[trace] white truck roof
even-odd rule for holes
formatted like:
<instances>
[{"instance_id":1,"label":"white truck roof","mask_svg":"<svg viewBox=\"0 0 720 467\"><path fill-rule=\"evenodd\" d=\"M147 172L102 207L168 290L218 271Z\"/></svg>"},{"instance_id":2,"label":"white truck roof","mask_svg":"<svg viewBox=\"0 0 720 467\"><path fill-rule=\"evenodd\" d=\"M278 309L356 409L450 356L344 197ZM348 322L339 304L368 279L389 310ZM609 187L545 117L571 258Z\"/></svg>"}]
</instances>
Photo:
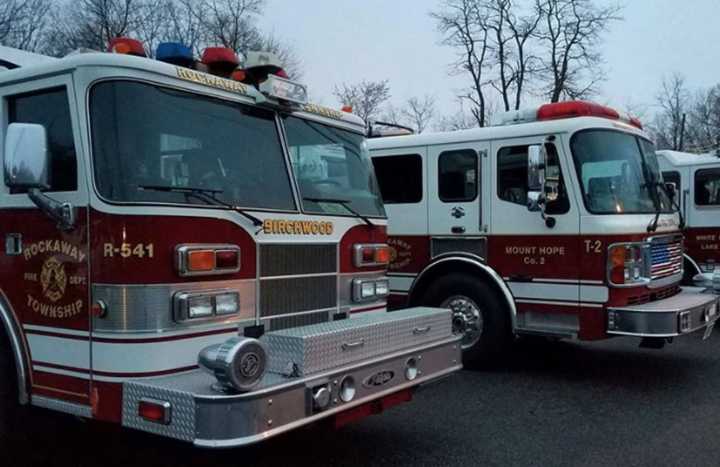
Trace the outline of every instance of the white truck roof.
<instances>
[{"instance_id":1,"label":"white truck roof","mask_svg":"<svg viewBox=\"0 0 720 467\"><path fill-rule=\"evenodd\" d=\"M517 138L537 136L544 136L551 134L569 133L580 129L597 128L616 129L636 134L648 138L644 132L628 124L615 120L591 116L579 117L511 124L444 132L424 133L416 135L383 137L370 139L367 144L371 150L392 149L397 149L409 147L428 146L443 144L468 143L476 141Z\"/></svg>"},{"instance_id":2,"label":"white truck roof","mask_svg":"<svg viewBox=\"0 0 720 467\"><path fill-rule=\"evenodd\" d=\"M57 59L49 56L33 53L18 49L1 45L0 46L0 66L7 68L12 68L23 67L56 61Z\"/></svg>"},{"instance_id":3,"label":"white truck roof","mask_svg":"<svg viewBox=\"0 0 720 467\"><path fill-rule=\"evenodd\" d=\"M670 164L677 167L695 166L702 165L716 165L720 164L720 157L717 156L711 153L702 154L698 154L669 150L660 150L655 152L660 156L666 158L669 163Z\"/></svg>"}]
</instances>

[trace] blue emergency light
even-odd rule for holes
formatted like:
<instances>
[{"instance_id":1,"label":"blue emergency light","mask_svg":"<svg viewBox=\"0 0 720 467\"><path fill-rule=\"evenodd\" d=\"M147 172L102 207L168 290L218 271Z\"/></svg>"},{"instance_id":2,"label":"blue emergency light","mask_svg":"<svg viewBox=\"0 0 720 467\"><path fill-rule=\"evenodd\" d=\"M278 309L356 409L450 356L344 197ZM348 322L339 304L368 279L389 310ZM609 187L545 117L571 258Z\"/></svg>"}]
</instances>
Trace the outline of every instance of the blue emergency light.
<instances>
[{"instance_id":1,"label":"blue emergency light","mask_svg":"<svg viewBox=\"0 0 720 467\"><path fill-rule=\"evenodd\" d=\"M194 61L193 54L191 48L181 43L171 42L165 42L158 45L156 53L156 60L180 66L190 66Z\"/></svg>"}]
</instances>

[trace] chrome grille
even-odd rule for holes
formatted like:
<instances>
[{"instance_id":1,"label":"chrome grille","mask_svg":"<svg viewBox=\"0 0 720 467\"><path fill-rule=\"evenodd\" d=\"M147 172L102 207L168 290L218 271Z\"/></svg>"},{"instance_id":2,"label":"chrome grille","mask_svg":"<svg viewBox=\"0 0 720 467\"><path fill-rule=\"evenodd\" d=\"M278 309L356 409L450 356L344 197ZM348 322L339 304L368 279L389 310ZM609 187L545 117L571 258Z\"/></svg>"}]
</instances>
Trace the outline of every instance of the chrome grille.
<instances>
[{"instance_id":1,"label":"chrome grille","mask_svg":"<svg viewBox=\"0 0 720 467\"><path fill-rule=\"evenodd\" d=\"M280 329L327 321L338 306L337 244L304 244L300 245L274 244L266 244L259 247L259 283L258 306L259 318L271 329Z\"/></svg>"},{"instance_id":2,"label":"chrome grille","mask_svg":"<svg viewBox=\"0 0 720 467\"><path fill-rule=\"evenodd\" d=\"M337 306L337 279L335 275L315 277L303 277L283 279L261 280L259 301L260 305L260 317L266 317L291 314L301 312L331 308Z\"/></svg>"},{"instance_id":3,"label":"chrome grille","mask_svg":"<svg viewBox=\"0 0 720 467\"><path fill-rule=\"evenodd\" d=\"M336 272L337 266L337 248L335 244L295 244L291 245L281 244L268 244L260 246L260 277L268 277L311 274L316 274Z\"/></svg>"},{"instance_id":4,"label":"chrome grille","mask_svg":"<svg viewBox=\"0 0 720 467\"><path fill-rule=\"evenodd\" d=\"M272 331L322 323L328 321L328 311L322 311L318 312L305 313L297 315L267 319L266 322L269 323L267 329Z\"/></svg>"},{"instance_id":5,"label":"chrome grille","mask_svg":"<svg viewBox=\"0 0 720 467\"><path fill-rule=\"evenodd\" d=\"M670 236L666 237L660 237L652 239L650 247L651 271L651 280L656 280L682 273L683 269L683 248L682 237L676 236Z\"/></svg>"}]
</instances>

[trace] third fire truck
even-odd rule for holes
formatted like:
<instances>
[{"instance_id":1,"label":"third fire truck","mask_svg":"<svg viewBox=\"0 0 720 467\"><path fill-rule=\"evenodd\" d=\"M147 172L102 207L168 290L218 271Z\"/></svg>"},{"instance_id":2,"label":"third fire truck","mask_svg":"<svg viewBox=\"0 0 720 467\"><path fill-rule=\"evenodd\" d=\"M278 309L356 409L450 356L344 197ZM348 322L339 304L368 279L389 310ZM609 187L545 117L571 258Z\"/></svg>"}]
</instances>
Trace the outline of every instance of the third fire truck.
<instances>
[{"instance_id":1,"label":"third fire truck","mask_svg":"<svg viewBox=\"0 0 720 467\"><path fill-rule=\"evenodd\" d=\"M685 224L686 270L686 283L712 287L720 294L720 154L694 154L676 151L662 150L657 152L659 164L666 182L673 183L677 192L678 204Z\"/></svg>"},{"instance_id":2,"label":"third fire truck","mask_svg":"<svg viewBox=\"0 0 720 467\"><path fill-rule=\"evenodd\" d=\"M378 138L370 142L371 153L389 218L389 232L393 255L390 272L391 302L396 307L421 304L447 307L453 311L455 332L462 334L466 360L490 362L509 344L514 335L526 334L595 340L621 335L641 337L645 346L660 347L671 338L701 330L708 336L717 318L717 298L700 290L680 287L683 272L683 238L668 188L664 186L652 144L640 122L601 105L579 101L550 104L506 114L498 126L454 132Z\"/></svg>"}]
</instances>

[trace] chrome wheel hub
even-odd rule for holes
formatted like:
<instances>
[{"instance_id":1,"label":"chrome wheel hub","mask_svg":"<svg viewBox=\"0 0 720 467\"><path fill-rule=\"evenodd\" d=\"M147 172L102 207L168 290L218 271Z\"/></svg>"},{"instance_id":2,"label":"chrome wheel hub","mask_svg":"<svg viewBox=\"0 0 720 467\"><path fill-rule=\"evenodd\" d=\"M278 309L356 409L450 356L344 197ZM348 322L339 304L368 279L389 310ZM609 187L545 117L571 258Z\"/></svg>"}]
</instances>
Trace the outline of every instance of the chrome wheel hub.
<instances>
[{"instance_id":1,"label":"chrome wheel hub","mask_svg":"<svg viewBox=\"0 0 720 467\"><path fill-rule=\"evenodd\" d=\"M468 297L460 295L456 295L448 298L441 303L440 307L450 309L453 314L453 333L456 335L462 335L461 346L463 350L471 347L477 343L481 336L483 328L482 314L479 307L473 300Z\"/></svg>"}]
</instances>

